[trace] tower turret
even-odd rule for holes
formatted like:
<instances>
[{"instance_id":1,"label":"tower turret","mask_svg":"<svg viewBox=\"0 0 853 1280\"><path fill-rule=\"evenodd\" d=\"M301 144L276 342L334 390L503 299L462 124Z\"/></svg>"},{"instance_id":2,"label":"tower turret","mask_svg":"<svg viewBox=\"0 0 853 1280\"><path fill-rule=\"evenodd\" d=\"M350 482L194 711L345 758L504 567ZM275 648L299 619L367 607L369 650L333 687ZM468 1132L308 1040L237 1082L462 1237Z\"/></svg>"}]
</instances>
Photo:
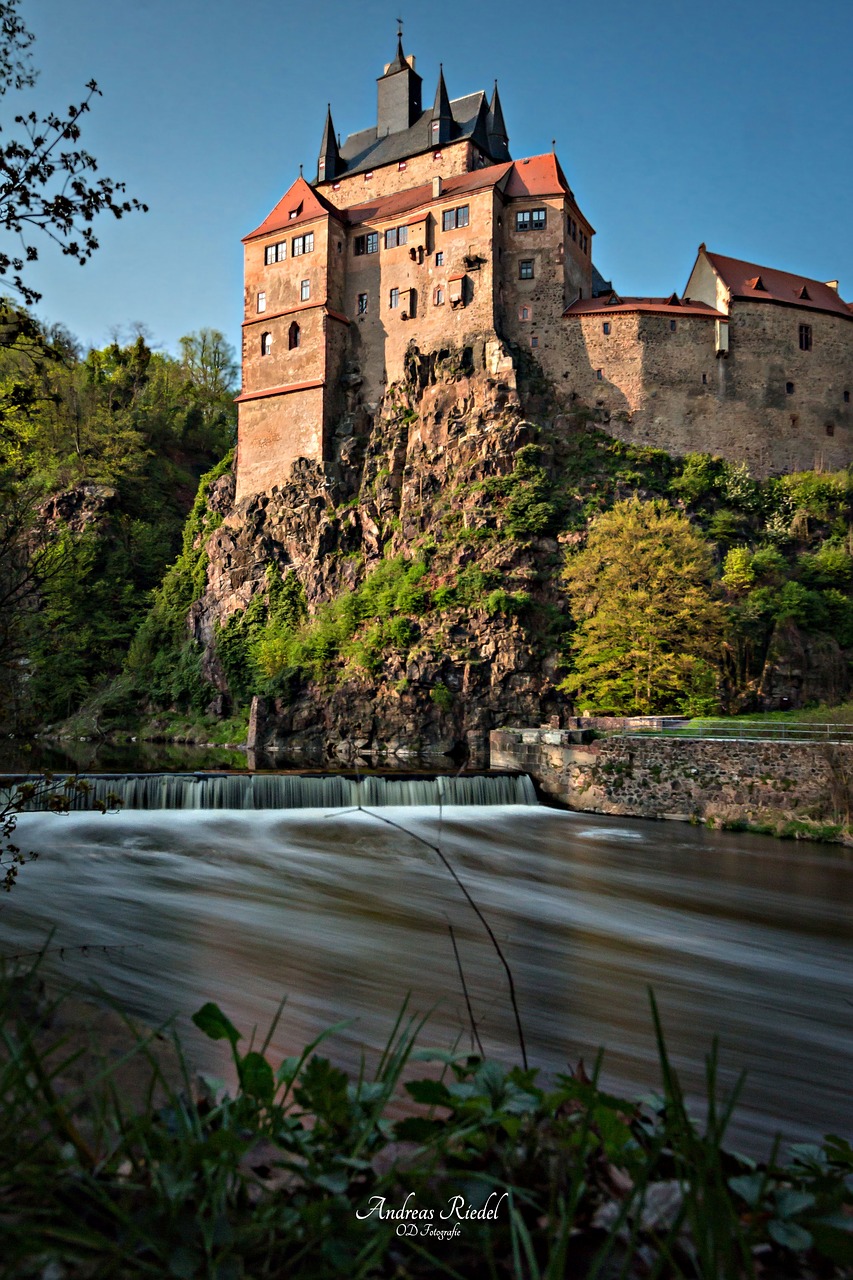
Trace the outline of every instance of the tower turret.
<instances>
[{"instance_id":1,"label":"tower turret","mask_svg":"<svg viewBox=\"0 0 853 1280\"><path fill-rule=\"evenodd\" d=\"M335 179L342 170L343 166L337 142L331 115L330 104L328 104L326 121L318 161L318 172L317 181L322 182Z\"/></svg>"},{"instance_id":2,"label":"tower turret","mask_svg":"<svg viewBox=\"0 0 853 1280\"><path fill-rule=\"evenodd\" d=\"M443 74L443 65L440 65L439 77L431 119L431 126L430 139L433 146L438 146L451 141L454 123L449 99Z\"/></svg>"},{"instance_id":3,"label":"tower turret","mask_svg":"<svg viewBox=\"0 0 853 1280\"><path fill-rule=\"evenodd\" d=\"M493 93L489 108L488 121L488 134L491 156L498 161L505 161L511 159L508 144L508 135L506 130L502 108L498 92L497 80L495 80Z\"/></svg>"},{"instance_id":4,"label":"tower turret","mask_svg":"<svg viewBox=\"0 0 853 1280\"><path fill-rule=\"evenodd\" d=\"M409 129L422 113L421 96L422 79L415 71L414 58L408 59L403 51L402 32L398 31L396 55L377 82L377 138Z\"/></svg>"}]
</instances>

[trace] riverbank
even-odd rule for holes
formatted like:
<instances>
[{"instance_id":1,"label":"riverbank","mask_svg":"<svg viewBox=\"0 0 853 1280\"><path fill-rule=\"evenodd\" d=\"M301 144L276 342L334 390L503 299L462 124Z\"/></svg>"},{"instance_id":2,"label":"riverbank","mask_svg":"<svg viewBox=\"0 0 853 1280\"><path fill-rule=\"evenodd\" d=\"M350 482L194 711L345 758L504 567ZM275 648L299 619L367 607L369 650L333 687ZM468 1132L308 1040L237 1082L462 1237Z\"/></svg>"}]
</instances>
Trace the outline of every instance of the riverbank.
<instances>
[{"instance_id":1,"label":"riverbank","mask_svg":"<svg viewBox=\"0 0 853 1280\"><path fill-rule=\"evenodd\" d=\"M853 742L831 742L736 740L625 734L581 741L594 735L580 730L510 728L490 733L490 756L492 768L517 769L530 775L546 797L585 812L694 822L726 830L749 831L791 838L853 843L849 822L853 803Z\"/></svg>"},{"instance_id":2,"label":"riverbank","mask_svg":"<svg viewBox=\"0 0 853 1280\"><path fill-rule=\"evenodd\" d=\"M97 1078L68 1078L76 1058L67 1036L49 1037L22 1013L34 975L6 973L0 987L3 1164L0 1168L4 1268L9 1276L61 1275L69 1280L161 1274L191 1277L287 1276L309 1280L457 1277L550 1275L643 1277L785 1276L802 1280L841 1280L851 1259L853 1149L840 1137L757 1164L725 1150L726 1125L737 1098L718 1096L715 1061L708 1069L708 1120L701 1126L690 1117L653 1005L661 1072L661 1096L641 1103L607 1093L581 1063L544 1087L535 1072L460 1053L417 1052L423 1022L401 1013L377 1062L354 1078L334 1066L314 1042L280 1063L268 1054L269 1037L255 1050L217 1005L206 1003L193 1017L198 1029L231 1048L235 1089L194 1083L179 1040L168 1071L149 1037L126 1024L123 1041L101 1054ZM140 1097L117 1087L130 1062L152 1083ZM117 1015L105 1013L111 1035ZM61 1019L61 1002L47 1016Z\"/></svg>"}]
</instances>

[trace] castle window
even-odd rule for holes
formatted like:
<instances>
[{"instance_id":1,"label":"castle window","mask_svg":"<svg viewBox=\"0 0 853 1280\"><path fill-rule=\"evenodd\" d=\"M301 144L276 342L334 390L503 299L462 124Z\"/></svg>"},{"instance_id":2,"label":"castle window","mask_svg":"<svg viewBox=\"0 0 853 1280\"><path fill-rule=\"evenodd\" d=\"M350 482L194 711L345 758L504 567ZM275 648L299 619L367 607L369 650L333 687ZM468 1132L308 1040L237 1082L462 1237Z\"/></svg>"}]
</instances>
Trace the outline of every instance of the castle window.
<instances>
[{"instance_id":1,"label":"castle window","mask_svg":"<svg viewBox=\"0 0 853 1280\"><path fill-rule=\"evenodd\" d=\"M602 327L604 335L609 335L611 332L611 326L610 322L603 322Z\"/></svg>"},{"instance_id":2,"label":"castle window","mask_svg":"<svg viewBox=\"0 0 853 1280\"><path fill-rule=\"evenodd\" d=\"M291 323L288 332L288 348L292 350L300 346L300 328L297 322L295 321Z\"/></svg>"},{"instance_id":3,"label":"castle window","mask_svg":"<svg viewBox=\"0 0 853 1280\"><path fill-rule=\"evenodd\" d=\"M843 390L843 401L846 405L850 403L850 390Z\"/></svg>"},{"instance_id":4,"label":"castle window","mask_svg":"<svg viewBox=\"0 0 853 1280\"><path fill-rule=\"evenodd\" d=\"M521 260L519 263L519 279L528 280L534 278L534 260Z\"/></svg>"},{"instance_id":5,"label":"castle window","mask_svg":"<svg viewBox=\"0 0 853 1280\"><path fill-rule=\"evenodd\" d=\"M596 380L601 381L603 380L603 370L599 367L595 372Z\"/></svg>"},{"instance_id":6,"label":"castle window","mask_svg":"<svg viewBox=\"0 0 853 1280\"><path fill-rule=\"evenodd\" d=\"M397 229L398 237L398 245L402 246L408 243L408 226L402 226Z\"/></svg>"},{"instance_id":7,"label":"castle window","mask_svg":"<svg viewBox=\"0 0 853 1280\"><path fill-rule=\"evenodd\" d=\"M827 436L834 436L835 428L833 423L827 423L825 429Z\"/></svg>"},{"instance_id":8,"label":"castle window","mask_svg":"<svg viewBox=\"0 0 853 1280\"><path fill-rule=\"evenodd\" d=\"M707 375L708 374L703 372L702 377L702 383L703 385L707 385L708 380Z\"/></svg>"},{"instance_id":9,"label":"castle window","mask_svg":"<svg viewBox=\"0 0 853 1280\"><path fill-rule=\"evenodd\" d=\"M431 134L434 141L438 139L440 128L440 120L433 120L431 124Z\"/></svg>"},{"instance_id":10,"label":"castle window","mask_svg":"<svg viewBox=\"0 0 853 1280\"><path fill-rule=\"evenodd\" d=\"M669 326L671 332L675 332L677 328L677 321L674 319L670 319Z\"/></svg>"},{"instance_id":11,"label":"castle window","mask_svg":"<svg viewBox=\"0 0 853 1280\"><path fill-rule=\"evenodd\" d=\"M577 239L577 224L573 219L569 218L569 228L571 237L574 241Z\"/></svg>"},{"instance_id":12,"label":"castle window","mask_svg":"<svg viewBox=\"0 0 853 1280\"><path fill-rule=\"evenodd\" d=\"M445 231L469 226L469 206L466 205L452 209L444 210L442 214L442 230Z\"/></svg>"},{"instance_id":13,"label":"castle window","mask_svg":"<svg viewBox=\"0 0 853 1280\"><path fill-rule=\"evenodd\" d=\"M530 320L531 316L530 308L527 306L521 306L518 311L518 317L520 321L525 322Z\"/></svg>"},{"instance_id":14,"label":"castle window","mask_svg":"<svg viewBox=\"0 0 853 1280\"><path fill-rule=\"evenodd\" d=\"M304 302L310 299L310 281L306 279L301 281L300 288L300 300Z\"/></svg>"},{"instance_id":15,"label":"castle window","mask_svg":"<svg viewBox=\"0 0 853 1280\"><path fill-rule=\"evenodd\" d=\"M444 293L443 288L439 287L434 290L434 305L439 306L444 304Z\"/></svg>"},{"instance_id":16,"label":"castle window","mask_svg":"<svg viewBox=\"0 0 853 1280\"><path fill-rule=\"evenodd\" d=\"M262 314L266 309L266 295L264 291L260 291L257 295L257 312Z\"/></svg>"},{"instance_id":17,"label":"castle window","mask_svg":"<svg viewBox=\"0 0 853 1280\"><path fill-rule=\"evenodd\" d=\"M271 354L272 348L272 336L268 331L261 334L261 355L264 356Z\"/></svg>"},{"instance_id":18,"label":"castle window","mask_svg":"<svg viewBox=\"0 0 853 1280\"><path fill-rule=\"evenodd\" d=\"M269 265L279 261L285 261L287 254L287 242L283 241L265 248L265 265Z\"/></svg>"},{"instance_id":19,"label":"castle window","mask_svg":"<svg viewBox=\"0 0 853 1280\"><path fill-rule=\"evenodd\" d=\"M292 220L297 218L301 214L303 207L301 202L300 205L295 209L289 211L289 219Z\"/></svg>"},{"instance_id":20,"label":"castle window","mask_svg":"<svg viewBox=\"0 0 853 1280\"><path fill-rule=\"evenodd\" d=\"M320 181L323 181L325 177L325 171L326 163L325 158L320 158L318 162L318 177Z\"/></svg>"},{"instance_id":21,"label":"castle window","mask_svg":"<svg viewBox=\"0 0 853 1280\"><path fill-rule=\"evenodd\" d=\"M314 233L310 232L300 236L294 237L292 243L292 256L301 256L314 250Z\"/></svg>"},{"instance_id":22,"label":"castle window","mask_svg":"<svg viewBox=\"0 0 853 1280\"><path fill-rule=\"evenodd\" d=\"M341 185L340 182L335 182L337 183L333 183L332 188L335 191L339 190Z\"/></svg>"},{"instance_id":23,"label":"castle window","mask_svg":"<svg viewBox=\"0 0 853 1280\"><path fill-rule=\"evenodd\" d=\"M793 382L789 381L790 382L786 382L786 394L790 395L794 395L795 386Z\"/></svg>"},{"instance_id":24,"label":"castle window","mask_svg":"<svg viewBox=\"0 0 853 1280\"><path fill-rule=\"evenodd\" d=\"M517 211L516 216L516 231L525 231L530 229L531 219L531 214L529 210L525 211Z\"/></svg>"},{"instance_id":25,"label":"castle window","mask_svg":"<svg viewBox=\"0 0 853 1280\"><path fill-rule=\"evenodd\" d=\"M442 151L433 151L433 161L438 161L442 160Z\"/></svg>"},{"instance_id":26,"label":"castle window","mask_svg":"<svg viewBox=\"0 0 853 1280\"><path fill-rule=\"evenodd\" d=\"M532 210L532 229L537 230L545 229L546 225L547 212L545 208L540 208Z\"/></svg>"},{"instance_id":27,"label":"castle window","mask_svg":"<svg viewBox=\"0 0 853 1280\"><path fill-rule=\"evenodd\" d=\"M406 161L398 161L398 172L402 172L406 170L407 166Z\"/></svg>"},{"instance_id":28,"label":"castle window","mask_svg":"<svg viewBox=\"0 0 853 1280\"><path fill-rule=\"evenodd\" d=\"M361 315L366 313L368 309L368 297L367 293L359 293L357 299L357 313Z\"/></svg>"},{"instance_id":29,"label":"castle window","mask_svg":"<svg viewBox=\"0 0 853 1280\"><path fill-rule=\"evenodd\" d=\"M354 256L363 256L366 252L366 235L355 236L354 243Z\"/></svg>"},{"instance_id":30,"label":"castle window","mask_svg":"<svg viewBox=\"0 0 853 1280\"><path fill-rule=\"evenodd\" d=\"M379 236L377 231L372 233L368 233L366 237L366 250L367 254L377 253L379 249Z\"/></svg>"},{"instance_id":31,"label":"castle window","mask_svg":"<svg viewBox=\"0 0 853 1280\"><path fill-rule=\"evenodd\" d=\"M812 350L812 325L802 324L799 327L799 350L808 351Z\"/></svg>"},{"instance_id":32,"label":"castle window","mask_svg":"<svg viewBox=\"0 0 853 1280\"><path fill-rule=\"evenodd\" d=\"M435 263L436 267L444 265L444 255L443 251L437 251L435 254Z\"/></svg>"},{"instance_id":33,"label":"castle window","mask_svg":"<svg viewBox=\"0 0 853 1280\"><path fill-rule=\"evenodd\" d=\"M397 247L398 241L398 232L396 228L386 230L385 235L385 248L388 249Z\"/></svg>"},{"instance_id":34,"label":"castle window","mask_svg":"<svg viewBox=\"0 0 853 1280\"><path fill-rule=\"evenodd\" d=\"M364 182L370 181L373 177L373 171L367 171L364 175Z\"/></svg>"},{"instance_id":35,"label":"castle window","mask_svg":"<svg viewBox=\"0 0 853 1280\"><path fill-rule=\"evenodd\" d=\"M399 306L399 302L400 292L399 288L393 288L390 290L389 301L389 305L391 309L397 309Z\"/></svg>"},{"instance_id":36,"label":"castle window","mask_svg":"<svg viewBox=\"0 0 853 1280\"><path fill-rule=\"evenodd\" d=\"M538 348L539 344L539 337L533 334L530 341L531 348Z\"/></svg>"}]
</instances>

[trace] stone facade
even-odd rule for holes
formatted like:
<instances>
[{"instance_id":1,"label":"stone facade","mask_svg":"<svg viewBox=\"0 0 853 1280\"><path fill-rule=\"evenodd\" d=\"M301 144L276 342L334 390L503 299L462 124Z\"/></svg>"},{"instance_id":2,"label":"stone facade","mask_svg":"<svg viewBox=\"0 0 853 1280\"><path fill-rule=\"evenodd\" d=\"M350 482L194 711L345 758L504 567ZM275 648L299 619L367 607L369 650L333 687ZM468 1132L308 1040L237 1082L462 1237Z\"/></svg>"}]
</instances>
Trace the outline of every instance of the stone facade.
<instances>
[{"instance_id":1,"label":"stone facade","mask_svg":"<svg viewBox=\"0 0 853 1280\"><path fill-rule=\"evenodd\" d=\"M683 298L622 298L604 285L592 266L592 232L553 153L512 161L497 92L450 100L441 74L433 108L421 111L421 80L399 41L396 56L378 79L377 125L338 144L329 112L314 185L299 177L266 220L245 239L245 308L237 480L239 498L284 483L298 457L322 464L332 460L331 441L352 423L367 423L390 385L402 379L407 352L466 346L478 334L506 349L525 350L540 364L559 402L592 408L605 430L622 439L679 454L702 450L747 463L756 476L801 469L845 467L851 460L851 392L853 388L853 314L832 286L700 251Z\"/></svg>"},{"instance_id":2,"label":"stone facade","mask_svg":"<svg viewBox=\"0 0 853 1280\"><path fill-rule=\"evenodd\" d=\"M742 741L657 737L613 736L586 743L572 741L582 735L566 730L502 729L490 733L490 767L497 769L517 769L531 774L545 794L577 810L628 816L774 825L784 821L833 824L848 823L853 767L853 743Z\"/></svg>"}]
</instances>

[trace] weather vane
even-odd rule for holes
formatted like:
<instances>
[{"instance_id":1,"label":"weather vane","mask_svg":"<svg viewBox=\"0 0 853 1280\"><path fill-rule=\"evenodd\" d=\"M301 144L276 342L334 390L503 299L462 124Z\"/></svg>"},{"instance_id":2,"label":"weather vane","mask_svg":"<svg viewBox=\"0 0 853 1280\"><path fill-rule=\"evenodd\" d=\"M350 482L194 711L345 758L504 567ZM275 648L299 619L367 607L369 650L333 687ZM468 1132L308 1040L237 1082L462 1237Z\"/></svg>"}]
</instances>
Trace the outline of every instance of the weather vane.
<instances>
[{"instance_id":1,"label":"weather vane","mask_svg":"<svg viewBox=\"0 0 853 1280\"><path fill-rule=\"evenodd\" d=\"M403 32L402 30L403 24L403 19L398 17L396 20L399 28L397 34L401 40Z\"/></svg>"}]
</instances>

